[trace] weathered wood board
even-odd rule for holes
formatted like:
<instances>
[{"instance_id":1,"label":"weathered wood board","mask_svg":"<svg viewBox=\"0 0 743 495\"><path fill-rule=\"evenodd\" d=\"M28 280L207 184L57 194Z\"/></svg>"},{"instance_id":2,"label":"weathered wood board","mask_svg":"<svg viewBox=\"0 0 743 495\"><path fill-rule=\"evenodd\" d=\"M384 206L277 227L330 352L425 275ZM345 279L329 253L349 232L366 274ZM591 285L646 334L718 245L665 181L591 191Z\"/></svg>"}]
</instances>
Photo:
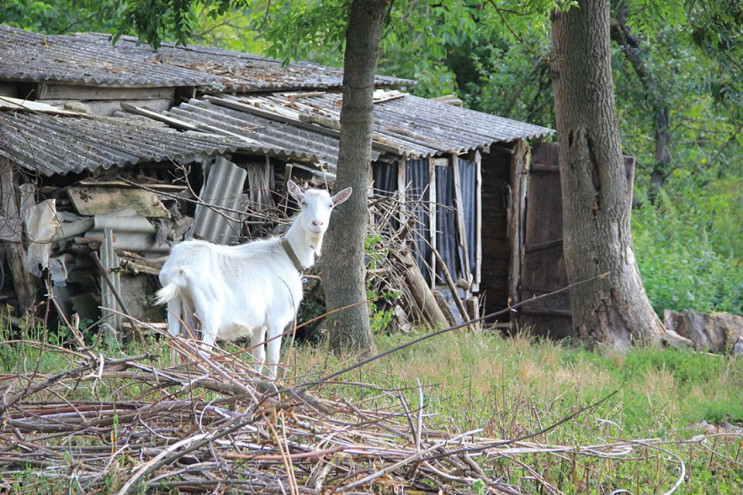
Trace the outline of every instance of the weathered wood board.
<instances>
[{"instance_id":1,"label":"weathered wood board","mask_svg":"<svg viewBox=\"0 0 743 495\"><path fill-rule=\"evenodd\" d=\"M563 238L562 205L558 145L553 143L535 143L532 152L532 162L529 173L529 182L527 200L523 262L521 267L520 294L521 302L568 286L568 279L563 256ZM531 303L524 304L519 310L519 323L522 327L529 326L535 334L548 336L559 339L572 335L572 318L569 292L566 291ZM631 157L625 157L624 162L630 193L632 189L635 159ZM631 207L630 200L627 207Z\"/></svg>"},{"instance_id":2,"label":"weathered wood board","mask_svg":"<svg viewBox=\"0 0 743 495\"><path fill-rule=\"evenodd\" d=\"M130 187L105 187L88 186L84 187L72 187L67 190L69 197L79 214L89 216L113 213L131 207L137 214L151 218L163 218L167 216L167 211L160 201L158 195L151 191Z\"/></svg>"}]
</instances>

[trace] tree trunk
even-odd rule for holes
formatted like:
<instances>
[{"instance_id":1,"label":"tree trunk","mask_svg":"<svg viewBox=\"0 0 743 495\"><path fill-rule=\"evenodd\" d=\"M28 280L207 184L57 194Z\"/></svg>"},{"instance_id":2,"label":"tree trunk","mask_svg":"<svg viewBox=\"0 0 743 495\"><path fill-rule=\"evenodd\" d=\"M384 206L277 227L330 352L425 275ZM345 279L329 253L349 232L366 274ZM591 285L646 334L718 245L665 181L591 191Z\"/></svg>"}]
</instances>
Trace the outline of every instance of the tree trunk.
<instances>
[{"instance_id":1,"label":"tree trunk","mask_svg":"<svg viewBox=\"0 0 743 495\"><path fill-rule=\"evenodd\" d=\"M571 288L571 298L574 334L592 348L599 344L622 350L634 343L659 343L665 331L647 299L634 256L630 226L629 192L623 165L613 92L610 45L609 0L581 0L577 8L570 8L567 12L555 13L552 21L553 71L556 122L559 139L564 231L564 252L569 281L575 284L609 271L608 277Z\"/></svg>"},{"instance_id":2,"label":"tree trunk","mask_svg":"<svg viewBox=\"0 0 743 495\"><path fill-rule=\"evenodd\" d=\"M617 11L616 22L611 24L611 38L619 44L626 58L631 64L643 87L648 105L652 108L655 139L654 160L651 172L649 196L650 200L654 202L655 198L672 170L671 157L669 150L669 144L670 140L669 129L670 114L668 104L656 79L643 61L640 43L632 34L626 20L627 12L626 6L620 6Z\"/></svg>"},{"instance_id":3,"label":"tree trunk","mask_svg":"<svg viewBox=\"0 0 743 495\"><path fill-rule=\"evenodd\" d=\"M369 169L371 161L371 136L373 120L373 101L374 79L381 28L388 4L386 0L353 0L347 29L344 65L343 99L340 117L341 128L336 188L353 186L354 192L348 201L340 207L327 233L326 250L324 254L323 271L327 309L332 310L354 305L335 314L329 320L329 343L332 350L349 350L370 353L375 349L371 334L368 304L358 302L366 300L364 249L367 221L367 193L369 186Z\"/></svg>"}]
</instances>

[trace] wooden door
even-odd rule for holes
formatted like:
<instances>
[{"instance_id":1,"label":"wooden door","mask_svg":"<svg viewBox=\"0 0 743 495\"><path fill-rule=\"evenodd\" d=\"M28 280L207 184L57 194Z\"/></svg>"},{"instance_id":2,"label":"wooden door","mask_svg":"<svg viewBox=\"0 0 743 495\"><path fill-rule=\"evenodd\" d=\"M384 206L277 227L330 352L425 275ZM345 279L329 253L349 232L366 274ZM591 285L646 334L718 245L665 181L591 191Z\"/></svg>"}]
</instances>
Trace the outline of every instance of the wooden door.
<instances>
[{"instance_id":1,"label":"wooden door","mask_svg":"<svg viewBox=\"0 0 743 495\"><path fill-rule=\"evenodd\" d=\"M562 209L558 146L554 143L535 143L532 150L532 162L529 173L525 222L524 243L519 292L520 301L524 302L534 297L546 294L567 286L568 282L563 255ZM528 302L519 308L517 320L520 327L525 328L536 334L558 339L569 337L572 333L571 309L569 292L565 291L533 302ZM631 157L625 157L624 161L630 193L632 189L635 159Z\"/></svg>"}]
</instances>

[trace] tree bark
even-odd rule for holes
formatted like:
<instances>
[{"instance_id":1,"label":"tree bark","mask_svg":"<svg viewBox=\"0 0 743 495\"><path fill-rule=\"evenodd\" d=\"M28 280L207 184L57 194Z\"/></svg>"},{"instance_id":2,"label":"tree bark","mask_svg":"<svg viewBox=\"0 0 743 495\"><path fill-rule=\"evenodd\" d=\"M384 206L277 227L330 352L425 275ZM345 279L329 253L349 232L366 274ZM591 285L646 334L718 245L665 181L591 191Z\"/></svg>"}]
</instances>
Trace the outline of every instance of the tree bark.
<instances>
[{"instance_id":1,"label":"tree bark","mask_svg":"<svg viewBox=\"0 0 743 495\"><path fill-rule=\"evenodd\" d=\"M670 139L669 130L670 114L668 104L656 79L643 61L640 43L632 34L626 20L627 12L626 6L620 6L617 11L616 22L611 25L611 38L619 44L627 60L631 64L643 87L647 102L653 113L653 122L655 138L654 161L651 172L649 198L653 201L672 170L669 146Z\"/></svg>"},{"instance_id":2,"label":"tree bark","mask_svg":"<svg viewBox=\"0 0 743 495\"><path fill-rule=\"evenodd\" d=\"M374 344L371 333L368 304L358 304L366 299L364 250L367 222L367 193L369 186L369 169L371 161L371 136L373 120L373 102L374 80L381 29L388 4L387 0L353 0L347 31L344 64L343 97L340 119L341 127L336 188L351 186L355 190L349 200L340 207L327 233L326 250L324 254L323 271L327 310L349 307L329 317L329 344L332 351L349 350L364 353L374 352Z\"/></svg>"},{"instance_id":3,"label":"tree bark","mask_svg":"<svg viewBox=\"0 0 743 495\"><path fill-rule=\"evenodd\" d=\"M564 230L564 250L569 282L576 283L609 272L608 277L574 287L571 292L574 335L582 340L591 348L602 345L621 350L627 349L634 343L652 344L660 342L664 333L664 328L652 308L644 290L634 255L630 226L629 192L624 171L614 99L611 66L609 0L581 0L577 8L555 14L552 21L553 71L556 122L559 140Z\"/></svg>"}]
</instances>

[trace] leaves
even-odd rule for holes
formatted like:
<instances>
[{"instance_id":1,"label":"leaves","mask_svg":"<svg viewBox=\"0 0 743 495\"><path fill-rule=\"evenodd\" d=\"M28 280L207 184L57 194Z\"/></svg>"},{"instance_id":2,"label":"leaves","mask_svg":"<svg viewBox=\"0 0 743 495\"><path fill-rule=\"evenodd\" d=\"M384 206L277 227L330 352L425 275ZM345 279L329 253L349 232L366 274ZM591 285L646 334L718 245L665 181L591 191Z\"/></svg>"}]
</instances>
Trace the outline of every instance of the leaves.
<instances>
[{"instance_id":1,"label":"leaves","mask_svg":"<svg viewBox=\"0 0 743 495\"><path fill-rule=\"evenodd\" d=\"M636 255L645 287L655 309L660 314L665 309L681 310L690 309L701 312L722 311L739 314L743 313L743 239L731 233L743 231L743 195L736 180L730 179L713 182L702 189L690 181L684 186L677 181L671 181L678 189L671 195L663 190L659 196L657 206L647 203L634 213L633 230Z\"/></svg>"}]
</instances>

